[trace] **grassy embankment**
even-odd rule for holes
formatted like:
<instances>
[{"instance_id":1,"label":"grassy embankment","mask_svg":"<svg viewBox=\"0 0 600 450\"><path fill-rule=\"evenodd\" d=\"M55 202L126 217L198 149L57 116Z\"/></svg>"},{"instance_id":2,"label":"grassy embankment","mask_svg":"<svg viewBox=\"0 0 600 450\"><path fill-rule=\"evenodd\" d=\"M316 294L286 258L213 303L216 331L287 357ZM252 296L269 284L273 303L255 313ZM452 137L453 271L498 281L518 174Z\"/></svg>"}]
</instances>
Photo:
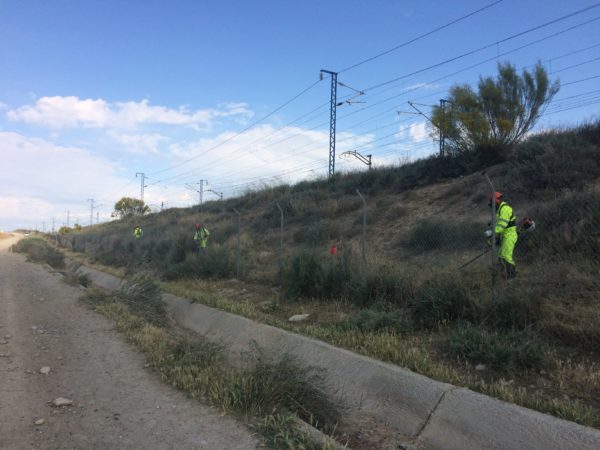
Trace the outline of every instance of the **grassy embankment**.
<instances>
[{"instance_id":1,"label":"grassy embankment","mask_svg":"<svg viewBox=\"0 0 600 450\"><path fill-rule=\"evenodd\" d=\"M394 363L439 380L465 387L584 424L600 428L600 295L600 255L600 166L600 122L575 129L544 133L503 152L481 149L468 156L426 159L404 166L338 176L332 181L321 180L258 190L238 198L204 204L202 209L175 209L143 218L144 238L134 241L129 223L117 222L94 227L63 237L62 245L94 263L127 273L148 272L160 276L167 290L219 308L314 337L369 356ZM506 282L496 277L496 298L490 299L491 270L488 256L460 270L460 266L486 249L481 237L491 214L486 205L489 188L480 172L485 169L497 189L506 193L518 216L531 215L539 225L533 234L521 237L516 250L519 278ZM193 224L201 220L211 228L211 241L205 255L192 252ZM358 188L368 201L367 262L360 258L362 203L354 191ZM242 212L241 255L242 281L234 283L237 228L233 207ZM297 312L312 313L308 322L292 325L285 319ZM280 219L277 201L284 211L283 249L280 245ZM334 257L326 249L335 244L341 250Z\"/></svg>"}]
</instances>

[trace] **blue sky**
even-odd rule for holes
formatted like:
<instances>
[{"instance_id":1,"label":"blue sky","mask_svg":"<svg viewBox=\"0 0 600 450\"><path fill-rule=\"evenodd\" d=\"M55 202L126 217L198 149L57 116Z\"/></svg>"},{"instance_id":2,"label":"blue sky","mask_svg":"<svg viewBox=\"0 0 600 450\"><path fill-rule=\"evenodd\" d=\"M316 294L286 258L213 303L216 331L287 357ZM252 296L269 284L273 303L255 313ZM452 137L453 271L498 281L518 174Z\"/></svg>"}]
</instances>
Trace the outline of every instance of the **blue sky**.
<instances>
[{"instance_id":1,"label":"blue sky","mask_svg":"<svg viewBox=\"0 0 600 450\"><path fill-rule=\"evenodd\" d=\"M121 196L139 196L139 171L148 175L145 199L154 208L197 204L199 180L209 180L205 188L231 197L252 187L327 175L330 79L319 82L319 69L339 71L338 81L365 94L338 108L337 154L352 150L373 155L374 165L398 164L436 151L426 119L410 113L412 100L427 114L454 83L476 84L479 76L494 76L498 61L511 61L520 71L540 61L563 86L535 128L540 130L598 119L600 60L600 5L591 1L402 1L132 1L76 1L0 0L0 229L49 227L65 224L67 210L71 222L90 223L90 198L98 205L93 220L109 220L112 207ZM336 158L336 171L367 169L354 158ZM354 90L338 85L339 101L353 97ZM217 198L213 192L206 191L204 200ZM311 85L309 89L291 103L286 103ZM402 44L431 32L409 44Z\"/></svg>"}]
</instances>

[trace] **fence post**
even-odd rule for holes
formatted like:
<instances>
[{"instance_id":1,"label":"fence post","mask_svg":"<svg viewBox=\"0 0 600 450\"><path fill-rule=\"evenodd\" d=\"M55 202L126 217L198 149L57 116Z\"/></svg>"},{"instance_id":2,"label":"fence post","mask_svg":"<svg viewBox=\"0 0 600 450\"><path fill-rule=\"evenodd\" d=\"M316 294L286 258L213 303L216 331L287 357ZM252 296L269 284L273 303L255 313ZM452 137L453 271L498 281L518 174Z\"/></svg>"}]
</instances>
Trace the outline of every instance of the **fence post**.
<instances>
[{"instance_id":1,"label":"fence post","mask_svg":"<svg viewBox=\"0 0 600 450\"><path fill-rule=\"evenodd\" d=\"M365 199L358 189L356 189L356 192L361 199L363 203L363 218L362 231L361 250L363 262L366 266L366 235L367 213L367 205Z\"/></svg>"},{"instance_id":2,"label":"fence post","mask_svg":"<svg viewBox=\"0 0 600 450\"><path fill-rule=\"evenodd\" d=\"M235 208L232 209L236 213L237 217L238 224L237 241L236 262L236 277L239 281L240 277L240 245L241 223L241 217L239 211Z\"/></svg>"},{"instance_id":3,"label":"fence post","mask_svg":"<svg viewBox=\"0 0 600 450\"><path fill-rule=\"evenodd\" d=\"M276 205L280 212L280 232L279 253L279 261L280 271L284 270L283 269L283 241L284 219L284 214L282 209L278 201L275 201Z\"/></svg>"},{"instance_id":4,"label":"fence post","mask_svg":"<svg viewBox=\"0 0 600 450\"><path fill-rule=\"evenodd\" d=\"M492 235L491 238L492 253L491 268L491 292L492 302L494 302L496 297L495 288L495 282L496 274L495 265L497 260L496 251L496 235L495 231L496 227L496 206L495 199L494 195L495 189L491 180L485 172L483 173L487 180L490 186L491 190L490 198L492 215L491 226Z\"/></svg>"}]
</instances>

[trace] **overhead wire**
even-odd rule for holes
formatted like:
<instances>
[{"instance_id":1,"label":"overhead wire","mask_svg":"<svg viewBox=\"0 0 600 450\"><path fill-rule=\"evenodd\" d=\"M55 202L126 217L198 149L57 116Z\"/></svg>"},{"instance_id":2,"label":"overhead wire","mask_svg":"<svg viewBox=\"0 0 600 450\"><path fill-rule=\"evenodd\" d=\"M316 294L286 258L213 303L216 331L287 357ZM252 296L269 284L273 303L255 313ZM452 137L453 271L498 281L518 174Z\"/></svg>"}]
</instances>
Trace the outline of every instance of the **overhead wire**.
<instances>
[{"instance_id":1,"label":"overhead wire","mask_svg":"<svg viewBox=\"0 0 600 450\"><path fill-rule=\"evenodd\" d=\"M515 38L524 34L528 32L531 32L552 24L556 23L561 20L565 20L567 18L572 17L585 11L587 11L600 5L600 3L588 7L560 17L551 21L517 34L513 35L509 37L488 45L484 47L481 47L474 52L479 51L484 48L489 48L500 43L502 43ZM423 71L431 69L458 59L463 56L459 55L459 57L452 58L444 61L433 66L429 66L428 68L422 69L418 71L401 77L403 79L412 74L422 73ZM367 89L371 90L375 90L384 85L385 84L380 83ZM318 109L322 109L328 102L313 110L301 117L305 117L312 112ZM600 18L595 18L582 24L575 25L577 27L592 22ZM400 78L396 78L385 82L386 85L390 83L398 80ZM571 26L569 29L561 31L560 33L563 33L569 30L575 28ZM484 61L487 62L493 59L497 59L497 56ZM262 142L262 139L253 141L253 143ZM543 39L547 39L557 34L556 32L554 35L545 38ZM404 92L398 95L406 95L406 93ZM277 134L277 132L270 134L270 136ZM200 157L197 154L193 159ZM269 116L265 116L262 120L266 119ZM344 69L349 71L351 67ZM224 144L226 142L222 142L219 146ZM473 54L473 52L468 52L468 54ZM356 113L354 111L353 113L349 113L349 115ZM508 53L509 52L504 52L503 55ZM592 79L596 77L591 77L588 79ZM522 46L518 49L526 47ZM553 59L557 59L561 57L557 57ZM367 108L363 108L360 112ZM370 118L367 120L371 120L374 118ZM194 169L195 172L199 169ZM531 43L527 45L534 45ZM473 68L470 65L469 68ZM178 176L172 178L178 178ZM467 68L463 70L468 70ZM539 42L540 40L535 41Z\"/></svg>"}]
</instances>

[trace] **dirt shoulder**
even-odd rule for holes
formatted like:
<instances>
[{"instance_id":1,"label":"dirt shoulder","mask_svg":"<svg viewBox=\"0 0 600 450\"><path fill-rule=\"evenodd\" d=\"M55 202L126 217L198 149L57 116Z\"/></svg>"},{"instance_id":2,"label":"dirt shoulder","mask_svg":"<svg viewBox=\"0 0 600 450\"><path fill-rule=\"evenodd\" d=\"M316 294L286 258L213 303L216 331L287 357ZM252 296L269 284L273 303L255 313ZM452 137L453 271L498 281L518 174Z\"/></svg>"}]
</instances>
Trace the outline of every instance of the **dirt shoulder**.
<instances>
[{"instance_id":1,"label":"dirt shoulder","mask_svg":"<svg viewBox=\"0 0 600 450\"><path fill-rule=\"evenodd\" d=\"M143 357L137 353L116 333L108 320L77 304L80 291L63 283L58 275L49 273L39 266L25 262L23 257L6 251L20 236L0 240L0 410L0 448L142 448L165 449L242 449L255 448L257 444L247 429L231 417L223 417L221 412L187 398L181 393L162 384L157 377L146 369ZM50 403L59 397L73 400L73 406L55 407ZM51 367L47 375L40 373L41 367ZM43 419L43 425L34 423Z\"/></svg>"}]
</instances>

